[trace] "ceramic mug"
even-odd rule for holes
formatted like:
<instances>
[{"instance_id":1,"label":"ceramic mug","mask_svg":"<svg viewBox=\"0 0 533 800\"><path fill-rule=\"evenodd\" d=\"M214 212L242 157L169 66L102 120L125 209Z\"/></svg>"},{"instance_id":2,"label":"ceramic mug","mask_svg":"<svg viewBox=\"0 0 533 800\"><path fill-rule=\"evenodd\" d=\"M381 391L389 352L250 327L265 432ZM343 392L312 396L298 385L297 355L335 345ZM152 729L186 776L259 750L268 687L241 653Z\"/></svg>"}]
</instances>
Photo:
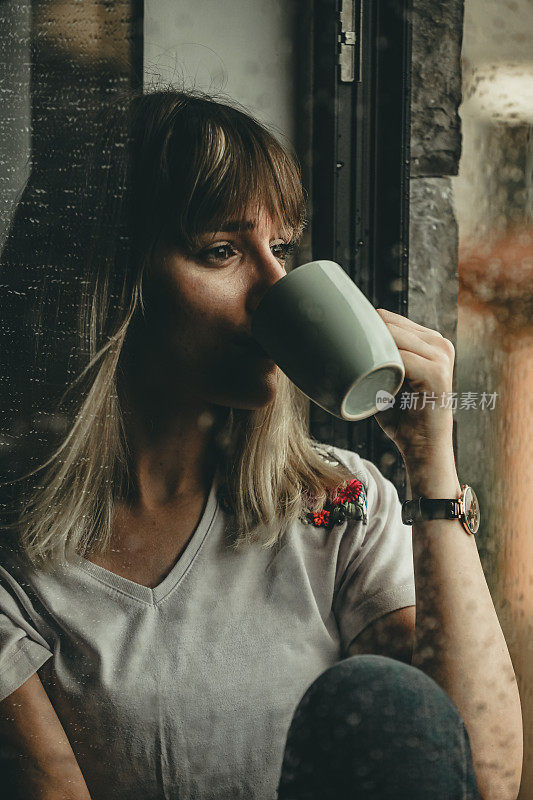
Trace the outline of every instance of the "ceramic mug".
<instances>
[{"instance_id":1,"label":"ceramic mug","mask_svg":"<svg viewBox=\"0 0 533 800\"><path fill-rule=\"evenodd\" d=\"M351 421L364 419L391 405L404 380L405 369L392 335L374 307L342 268L333 261L319 260L302 265L287 273L267 290L252 315L252 335L268 355L307 397L334 416Z\"/></svg>"}]
</instances>

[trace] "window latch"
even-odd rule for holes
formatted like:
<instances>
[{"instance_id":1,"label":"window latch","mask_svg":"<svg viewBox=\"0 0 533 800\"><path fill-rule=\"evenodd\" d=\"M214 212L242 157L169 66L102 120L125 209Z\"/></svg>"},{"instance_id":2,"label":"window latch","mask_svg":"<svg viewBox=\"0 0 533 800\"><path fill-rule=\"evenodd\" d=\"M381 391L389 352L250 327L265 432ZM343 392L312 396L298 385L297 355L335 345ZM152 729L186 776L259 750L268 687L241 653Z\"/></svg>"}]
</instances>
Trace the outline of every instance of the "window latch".
<instances>
[{"instance_id":1,"label":"window latch","mask_svg":"<svg viewBox=\"0 0 533 800\"><path fill-rule=\"evenodd\" d=\"M360 21L358 34L355 29L355 0L341 0L341 9L339 14L340 30L337 38L339 47L338 54L338 62L340 69L340 81L347 83L361 80L361 58L362 6L363 0L360 0L359 7ZM356 62L358 66L356 77Z\"/></svg>"}]
</instances>

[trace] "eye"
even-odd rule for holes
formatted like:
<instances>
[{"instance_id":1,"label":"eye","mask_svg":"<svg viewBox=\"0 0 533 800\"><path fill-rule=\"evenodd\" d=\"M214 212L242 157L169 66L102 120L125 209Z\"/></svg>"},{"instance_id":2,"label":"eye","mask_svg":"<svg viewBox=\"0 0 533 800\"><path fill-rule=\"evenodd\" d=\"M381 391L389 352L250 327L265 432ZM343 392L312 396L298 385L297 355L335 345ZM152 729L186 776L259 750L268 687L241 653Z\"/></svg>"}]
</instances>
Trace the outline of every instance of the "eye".
<instances>
[{"instance_id":1,"label":"eye","mask_svg":"<svg viewBox=\"0 0 533 800\"><path fill-rule=\"evenodd\" d=\"M229 260L239 253L231 243L222 243L201 251L197 256L206 263L219 264ZM271 250L273 254L279 261L284 263L295 248L296 244L291 242L287 243L282 242L277 244L271 245Z\"/></svg>"},{"instance_id":2,"label":"eye","mask_svg":"<svg viewBox=\"0 0 533 800\"><path fill-rule=\"evenodd\" d=\"M294 250L296 246L292 241L288 243L281 243L271 246L271 249L275 257L281 261L285 261Z\"/></svg>"},{"instance_id":3,"label":"eye","mask_svg":"<svg viewBox=\"0 0 533 800\"><path fill-rule=\"evenodd\" d=\"M231 244L221 244L203 251L199 254L202 259L209 262L221 262L227 260L237 253Z\"/></svg>"}]
</instances>

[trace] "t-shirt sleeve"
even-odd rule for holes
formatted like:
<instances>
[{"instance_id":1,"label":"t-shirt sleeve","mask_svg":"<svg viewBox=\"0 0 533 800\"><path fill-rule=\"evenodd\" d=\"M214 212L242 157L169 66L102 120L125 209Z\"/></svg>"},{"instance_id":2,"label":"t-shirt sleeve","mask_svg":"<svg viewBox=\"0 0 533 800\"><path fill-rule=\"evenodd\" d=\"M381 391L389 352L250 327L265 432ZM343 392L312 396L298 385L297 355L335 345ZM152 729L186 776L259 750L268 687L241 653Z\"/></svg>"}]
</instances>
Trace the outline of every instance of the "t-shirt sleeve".
<instances>
[{"instance_id":1,"label":"t-shirt sleeve","mask_svg":"<svg viewBox=\"0 0 533 800\"><path fill-rule=\"evenodd\" d=\"M353 639L368 625L380 617L399 608L415 605L415 589L412 546L411 527L404 525L401 519L401 505L395 485L383 476L379 469L371 462L360 458L368 480L367 493L367 524L355 520L347 527L339 552L339 571L335 589L333 607L340 633L342 651L346 652Z\"/></svg>"},{"instance_id":2,"label":"t-shirt sleeve","mask_svg":"<svg viewBox=\"0 0 533 800\"><path fill-rule=\"evenodd\" d=\"M35 626L35 615L28 597L23 589L4 567L0 565L0 700L5 698L18 688L52 656L52 650Z\"/></svg>"}]
</instances>

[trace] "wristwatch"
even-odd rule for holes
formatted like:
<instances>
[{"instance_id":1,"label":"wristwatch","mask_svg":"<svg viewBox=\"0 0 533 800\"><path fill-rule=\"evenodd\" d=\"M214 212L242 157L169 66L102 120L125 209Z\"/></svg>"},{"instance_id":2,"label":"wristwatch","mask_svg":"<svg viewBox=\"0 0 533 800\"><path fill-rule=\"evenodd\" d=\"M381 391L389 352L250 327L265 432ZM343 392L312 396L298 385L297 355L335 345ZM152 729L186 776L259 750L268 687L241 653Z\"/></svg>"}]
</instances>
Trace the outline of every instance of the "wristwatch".
<instances>
[{"instance_id":1,"label":"wristwatch","mask_svg":"<svg viewBox=\"0 0 533 800\"><path fill-rule=\"evenodd\" d=\"M458 519L469 534L475 534L479 530L480 516L479 504L474 490L464 483L461 487L461 493L459 499L432 499L420 497L402 503L402 523L409 525L422 520L447 519Z\"/></svg>"}]
</instances>

